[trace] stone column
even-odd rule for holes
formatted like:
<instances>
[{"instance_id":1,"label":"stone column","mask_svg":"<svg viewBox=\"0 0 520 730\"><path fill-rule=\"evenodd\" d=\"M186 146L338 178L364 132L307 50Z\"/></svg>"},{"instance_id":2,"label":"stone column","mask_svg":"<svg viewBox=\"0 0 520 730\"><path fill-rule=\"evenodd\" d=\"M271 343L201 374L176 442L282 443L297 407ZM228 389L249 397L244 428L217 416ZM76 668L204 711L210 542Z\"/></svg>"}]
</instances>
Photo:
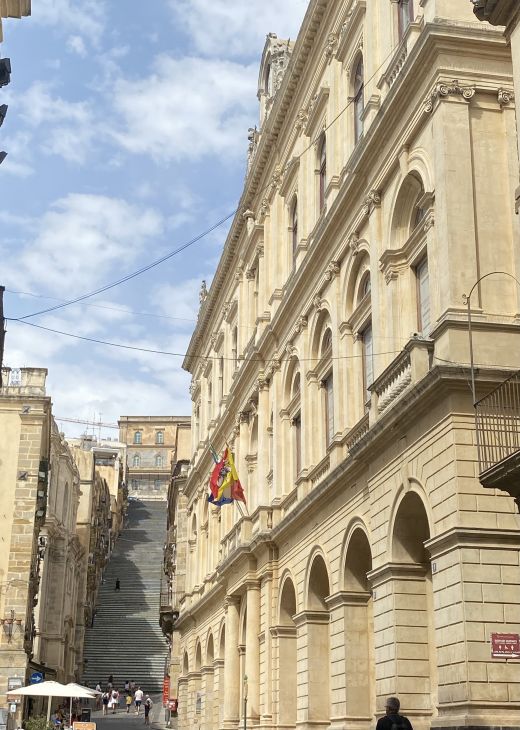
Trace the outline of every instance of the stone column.
<instances>
[{"instance_id":1,"label":"stone column","mask_svg":"<svg viewBox=\"0 0 520 730\"><path fill-rule=\"evenodd\" d=\"M178 684L178 730L187 730L190 726L190 719L188 713L188 676L179 677Z\"/></svg>"},{"instance_id":2,"label":"stone column","mask_svg":"<svg viewBox=\"0 0 520 730\"><path fill-rule=\"evenodd\" d=\"M261 583L262 598L261 599L262 603L266 608L263 613L263 622L260 627L263 632L262 656L263 675L261 679L261 684L263 684L263 700L261 697L261 702L262 724L268 726L272 723L273 710L272 705L274 663L273 660L273 641L271 632L272 620L271 608L272 604L273 582L273 575L271 571L262 576Z\"/></svg>"},{"instance_id":3,"label":"stone column","mask_svg":"<svg viewBox=\"0 0 520 730\"><path fill-rule=\"evenodd\" d=\"M267 486L267 474L269 470L269 445L270 435L269 431L270 423L269 394L269 390L268 385L264 378L259 378L258 383L259 388L258 399L258 449L256 475L256 483L254 486L257 496L257 506L264 506L269 504L269 496Z\"/></svg>"},{"instance_id":4,"label":"stone column","mask_svg":"<svg viewBox=\"0 0 520 730\"><path fill-rule=\"evenodd\" d=\"M233 596L226 596L226 615L225 656L224 709L224 717L223 728L226 730L235 730L239 717L239 688L240 684L239 669L239 658L237 649L239 641L239 612L240 598Z\"/></svg>"},{"instance_id":5,"label":"stone column","mask_svg":"<svg viewBox=\"0 0 520 730\"><path fill-rule=\"evenodd\" d=\"M257 724L260 715L259 708L259 643L258 638L260 630L260 587L258 582L254 581L247 582L247 608L245 674L247 676L248 688L247 719L248 724Z\"/></svg>"},{"instance_id":6,"label":"stone column","mask_svg":"<svg viewBox=\"0 0 520 730\"><path fill-rule=\"evenodd\" d=\"M297 630L297 666L299 675L297 693L297 727L306 730L310 727L329 727L330 711L330 659L329 636L329 611L306 611L298 613L294 618Z\"/></svg>"},{"instance_id":7,"label":"stone column","mask_svg":"<svg viewBox=\"0 0 520 730\"><path fill-rule=\"evenodd\" d=\"M200 727L204 730L213 730L213 705L214 683L214 671L213 666L205 666L201 668L201 682L202 704L202 710Z\"/></svg>"},{"instance_id":8,"label":"stone column","mask_svg":"<svg viewBox=\"0 0 520 730\"><path fill-rule=\"evenodd\" d=\"M214 670L213 704L211 727L213 729L221 728L223 724L223 719L225 678L224 671L225 663L223 657L215 660L213 664Z\"/></svg>"}]
</instances>

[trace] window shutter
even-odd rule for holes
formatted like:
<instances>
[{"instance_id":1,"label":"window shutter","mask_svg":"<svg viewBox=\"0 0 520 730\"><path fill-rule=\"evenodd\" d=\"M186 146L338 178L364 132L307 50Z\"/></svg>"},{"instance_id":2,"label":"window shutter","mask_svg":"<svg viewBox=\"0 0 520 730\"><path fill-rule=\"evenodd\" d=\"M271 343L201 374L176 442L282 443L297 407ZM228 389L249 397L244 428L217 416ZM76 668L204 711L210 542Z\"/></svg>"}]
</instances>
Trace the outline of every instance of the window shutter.
<instances>
[{"instance_id":1,"label":"window shutter","mask_svg":"<svg viewBox=\"0 0 520 730\"><path fill-rule=\"evenodd\" d=\"M419 322L419 327L421 331L425 335L429 333L431 326L430 297L429 284L429 278L428 263L427 259L424 259L417 268L418 292L418 296L419 300L418 304Z\"/></svg>"}]
</instances>

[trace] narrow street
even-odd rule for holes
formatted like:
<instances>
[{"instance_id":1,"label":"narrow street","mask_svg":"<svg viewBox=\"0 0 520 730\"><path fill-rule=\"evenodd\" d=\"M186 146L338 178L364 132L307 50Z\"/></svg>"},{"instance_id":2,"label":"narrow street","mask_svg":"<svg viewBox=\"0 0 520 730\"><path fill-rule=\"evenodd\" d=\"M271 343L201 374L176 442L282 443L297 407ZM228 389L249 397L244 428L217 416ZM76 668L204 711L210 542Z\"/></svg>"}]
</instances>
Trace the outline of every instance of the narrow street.
<instances>
[{"instance_id":1,"label":"narrow street","mask_svg":"<svg viewBox=\"0 0 520 730\"><path fill-rule=\"evenodd\" d=\"M111 714L103 717L101 711L92 712L92 721L96 722L97 730L126 730L127 728L135 730L146 727L144 723L144 712L142 709L140 714L136 715L133 707L128 715L126 709L122 707L115 714ZM149 727L159 730L166 728L166 724L164 720L164 712L161 695L153 695L152 697L154 704L152 711L151 720ZM175 727L175 721L172 721L172 727Z\"/></svg>"}]
</instances>

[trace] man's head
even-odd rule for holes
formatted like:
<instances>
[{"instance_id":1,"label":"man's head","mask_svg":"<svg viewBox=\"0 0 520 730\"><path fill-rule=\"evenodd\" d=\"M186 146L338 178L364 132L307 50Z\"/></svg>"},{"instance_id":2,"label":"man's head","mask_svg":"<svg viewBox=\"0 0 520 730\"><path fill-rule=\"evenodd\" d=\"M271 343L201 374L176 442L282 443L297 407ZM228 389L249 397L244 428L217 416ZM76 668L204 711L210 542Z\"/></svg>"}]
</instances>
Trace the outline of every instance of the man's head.
<instances>
[{"instance_id":1,"label":"man's head","mask_svg":"<svg viewBox=\"0 0 520 730\"><path fill-rule=\"evenodd\" d=\"M392 715L398 713L400 708L400 702L398 698L393 696L387 698L385 705L386 714Z\"/></svg>"}]
</instances>

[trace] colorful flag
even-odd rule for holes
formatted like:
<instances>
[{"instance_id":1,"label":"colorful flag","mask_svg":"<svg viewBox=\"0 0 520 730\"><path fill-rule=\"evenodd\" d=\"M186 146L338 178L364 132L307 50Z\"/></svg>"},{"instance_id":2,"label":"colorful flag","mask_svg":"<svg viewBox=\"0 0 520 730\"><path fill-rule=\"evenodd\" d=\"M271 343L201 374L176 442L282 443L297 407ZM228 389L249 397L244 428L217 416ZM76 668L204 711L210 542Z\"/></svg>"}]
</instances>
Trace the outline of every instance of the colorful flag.
<instances>
[{"instance_id":1,"label":"colorful flag","mask_svg":"<svg viewBox=\"0 0 520 730\"><path fill-rule=\"evenodd\" d=\"M235 500L245 502L245 497L238 475L231 450L226 448L221 458L214 466L210 479L210 493L208 497L208 501L216 506L220 506L231 503Z\"/></svg>"}]
</instances>

